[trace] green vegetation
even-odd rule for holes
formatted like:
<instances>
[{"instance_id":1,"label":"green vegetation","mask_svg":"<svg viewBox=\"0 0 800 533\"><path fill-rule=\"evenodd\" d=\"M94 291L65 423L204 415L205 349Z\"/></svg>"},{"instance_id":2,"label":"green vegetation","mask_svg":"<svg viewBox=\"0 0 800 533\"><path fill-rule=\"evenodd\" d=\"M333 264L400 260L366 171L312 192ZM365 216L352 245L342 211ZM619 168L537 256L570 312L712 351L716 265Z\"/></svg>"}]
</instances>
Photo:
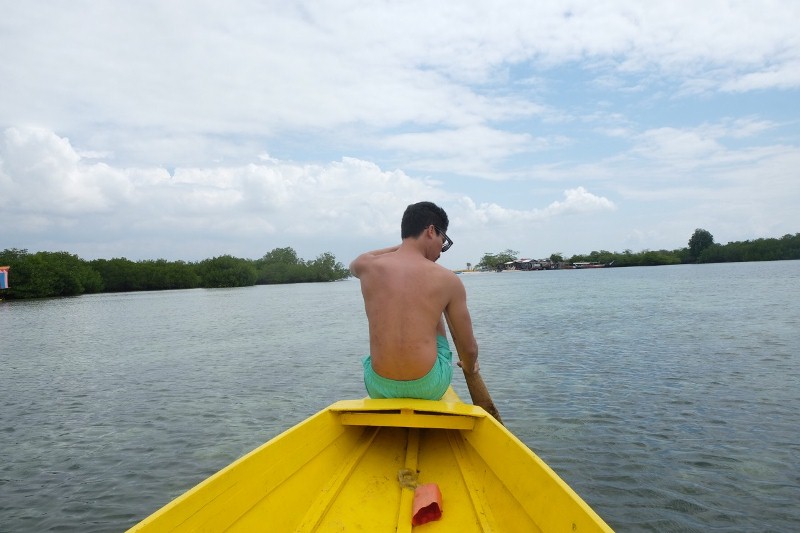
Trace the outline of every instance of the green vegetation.
<instances>
[{"instance_id":1,"label":"green vegetation","mask_svg":"<svg viewBox=\"0 0 800 533\"><path fill-rule=\"evenodd\" d=\"M99 273L103 281L104 292L121 292L151 290L160 290L194 288L201 286L201 279L196 266L182 261L169 262L163 259L134 262L125 258L117 258L109 260L103 259L94 260L89 263L93 269ZM12 283L12 288L16 287L16 283Z\"/></svg>"},{"instance_id":2,"label":"green vegetation","mask_svg":"<svg viewBox=\"0 0 800 533\"><path fill-rule=\"evenodd\" d=\"M66 252L44 252L30 253L26 250L7 249L0 252L0 265L10 265L10 289L2 291L2 296L11 299L69 296L92 293L200 288L237 287L263 284L298 283L333 281L349 278L349 272L331 253L324 253L309 262L299 258L291 247L273 249L258 260L243 259L225 255L194 263L160 260L131 261L125 258L85 260ZM708 230L696 229L685 248L674 250L612 252L601 250L565 259L561 253L550 254L549 261L553 264L583 262L613 263L614 267L668 265L673 264L789 260L800 259L800 233L779 238L765 238L719 245ZM476 268L480 270L496 270L508 262L518 259L519 252L509 249L498 253L485 253Z\"/></svg>"},{"instance_id":3,"label":"green vegetation","mask_svg":"<svg viewBox=\"0 0 800 533\"><path fill-rule=\"evenodd\" d=\"M64 252L40 252L36 254L28 254L26 250L11 249L0 252L0 264L11 267L10 274L10 289L4 291L4 296L11 298L32 298L42 296L65 296L77 294L102 292L103 288L103 281L99 273L94 270L84 261L75 255Z\"/></svg>"},{"instance_id":4,"label":"green vegetation","mask_svg":"<svg viewBox=\"0 0 800 533\"><path fill-rule=\"evenodd\" d=\"M704 250L714 244L714 239L711 233L707 230L697 228L691 237L688 244L689 254L690 258L696 261L700 256Z\"/></svg>"},{"instance_id":5,"label":"green vegetation","mask_svg":"<svg viewBox=\"0 0 800 533\"><path fill-rule=\"evenodd\" d=\"M335 281L348 277L350 273L342 264L337 262L334 254L325 252L312 261L302 261L291 247L274 249L255 262L258 276L257 284L264 284Z\"/></svg>"},{"instance_id":6,"label":"green vegetation","mask_svg":"<svg viewBox=\"0 0 800 533\"><path fill-rule=\"evenodd\" d=\"M505 263L516 260L520 252L509 249L495 254L485 252L480 262L476 265L476 269L481 270L496 270L501 269Z\"/></svg>"},{"instance_id":7,"label":"green vegetation","mask_svg":"<svg viewBox=\"0 0 800 533\"><path fill-rule=\"evenodd\" d=\"M584 262L596 262L606 264L613 263L614 267L633 266L648 266L667 265L684 263L688 262L688 254L683 250L673 250L675 251L661 250L656 251L646 250L637 253L627 250L621 253L601 250L582 255L574 255L566 261L567 263Z\"/></svg>"},{"instance_id":8,"label":"green vegetation","mask_svg":"<svg viewBox=\"0 0 800 533\"><path fill-rule=\"evenodd\" d=\"M628 250L622 253L603 251L594 251L587 255L575 255L566 262L594 261L607 264L613 262L613 266L647 266L689 263L708 263L789 260L800 259L800 233L793 235L788 234L780 238L763 238L750 241L730 242L724 245L716 244L711 233L703 229L697 229L690 238L687 248L672 250L645 251L634 253Z\"/></svg>"},{"instance_id":9,"label":"green vegetation","mask_svg":"<svg viewBox=\"0 0 800 533\"><path fill-rule=\"evenodd\" d=\"M712 244L700 253L697 262L704 263L764 261L800 259L800 233L793 235L786 235L779 239L771 238L739 242L731 242L725 245Z\"/></svg>"},{"instance_id":10,"label":"green vegetation","mask_svg":"<svg viewBox=\"0 0 800 533\"><path fill-rule=\"evenodd\" d=\"M800 233L793 235L788 234L780 238L764 238L751 241L733 242L723 245L715 243L711 233L703 229L696 229L688 243L688 247L675 250L645 250L637 253L627 250L623 252L593 251L588 254L578 254L566 259L559 253L550 254L549 261L554 265L581 262L613 263L613 267L667 265L689 263L747 262L754 261L791 260L800 259ZM511 250L494 254L485 253L480 263L476 264L477 269L494 270L509 261L513 261L519 258L518 252Z\"/></svg>"},{"instance_id":11,"label":"green vegetation","mask_svg":"<svg viewBox=\"0 0 800 533\"><path fill-rule=\"evenodd\" d=\"M192 263L182 261L148 260L134 262L125 258L86 260L65 252L44 252L30 253L26 250L8 249L0 252L0 265L10 265L10 289L3 291L2 296L11 299L69 296L91 293L199 288L238 287L260 284L298 283L340 280L349 277L349 271L328 252L309 262L299 258L293 248L277 248L258 260L242 259L227 255Z\"/></svg>"}]
</instances>

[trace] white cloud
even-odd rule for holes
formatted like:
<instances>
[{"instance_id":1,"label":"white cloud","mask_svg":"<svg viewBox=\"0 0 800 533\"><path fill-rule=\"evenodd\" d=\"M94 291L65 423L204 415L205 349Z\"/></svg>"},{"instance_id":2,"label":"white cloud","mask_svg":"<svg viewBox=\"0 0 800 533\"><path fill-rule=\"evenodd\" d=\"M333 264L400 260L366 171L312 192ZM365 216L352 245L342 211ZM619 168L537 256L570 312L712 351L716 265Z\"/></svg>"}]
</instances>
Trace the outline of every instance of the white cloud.
<instances>
[{"instance_id":1,"label":"white cloud","mask_svg":"<svg viewBox=\"0 0 800 533\"><path fill-rule=\"evenodd\" d=\"M17 233L30 237L74 232L85 237L97 231L116 241L174 238L218 241L219 252L232 242L249 243L265 237L352 241L365 237L394 239L399 232L399 220L407 204L424 199L452 206L452 216L478 227L521 220L539 222L561 216L613 210L615 204L580 187L564 191L564 198L545 207L519 211L494 204L476 204L471 198L443 190L437 183L411 177L401 171L384 171L371 162L350 158L321 165L300 164L273 159L237 167L177 168L172 175L160 168L136 168L118 169L82 158L67 140L43 129L23 130L14 128L6 130L0 156L0 180L5 191L1 201L6 221ZM250 255L261 253L263 247L251 251Z\"/></svg>"},{"instance_id":2,"label":"white cloud","mask_svg":"<svg viewBox=\"0 0 800 533\"><path fill-rule=\"evenodd\" d=\"M564 201L554 201L545 208L535 208L524 210L505 208L494 203L488 203L476 204L468 199L462 199L462 207L461 216L476 221L483 226L530 223L540 223L558 217L569 215L589 214L617 210L616 205L607 198L594 195L581 186L576 188L564 190Z\"/></svg>"},{"instance_id":3,"label":"white cloud","mask_svg":"<svg viewBox=\"0 0 800 533\"><path fill-rule=\"evenodd\" d=\"M381 142L381 147L407 156L407 168L427 172L451 172L466 176L475 176L490 179L507 179L514 176L516 172L501 169L504 163L511 156L538 152L566 143L564 139L556 136L552 138L536 137L528 133L518 133L482 126L472 126L463 128L398 134L389 136Z\"/></svg>"},{"instance_id":4,"label":"white cloud","mask_svg":"<svg viewBox=\"0 0 800 533\"><path fill-rule=\"evenodd\" d=\"M51 132L41 129L25 129L9 128L4 132L0 152L0 185L4 191L0 198L0 203L6 213L11 212L51 213L61 215L103 212L110 212L118 201L127 194L127 185L121 173L102 163L83 164L80 157L70 144L68 139L58 137Z\"/></svg>"},{"instance_id":5,"label":"white cloud","mask_svg":"<svg viewBox=\"0 0 800 533\"><path fill-rule=\"evenodd\" d=\"M446 156L461 155L472 153L477 153L488 159L501 159L513 154L533 149L534 140L530 134L516 134L482 126L473 126L465 128L400 134L388 137L383 143L384 147L408 152L433 154Z\"/></svg>"},{"instance_id":6,"label":"white cloud","mask_svg":"<svg viewBox=\"0 0 800 533\"><path fill-rule=\"evenodd\" d=\"M490 123L539 112L542 108L525 95L491 90L511 65L561 65L588 58L607 73L654 70L691 84L699 77L725 90L799 87L800 39L791 21L800 19L798 3L785 1L767 9L756 3L711 2L693 6L692 15L670 2L576 2L567 7L559 2L527 4L511 1L498 3L432 4L428 2L379 2L348 6L339 2L279 3L232 2L224 9L182 2L102 5L92 1L49 5L44 11L34 2L10 4L0 34L0 78L13 81L0 87L0 125L22 124L21 120L56 120L91 127L103 124L143 130L167 127L173 133L204 131L267 135L307 128L334 129L358 122L381 128L408 124L462 126Z\"/></svg>"},{"instance_id":7,"label":"white cloud","mask_svg":"<svg viewBox=\"0 0 800 533\"><path fill-rule=\"evenodd\" d=\"M0 148L0 184L5 192L0 198L6 224L15 235L42 236L69 228L79 233L117 231L111 238L123 240L145 236L204 239L214 236L220 241L245 241L271 234L287 238L312 235L328 240L333 236L387 234L399 233L398 222L406 205L421 198L440 200L448 196L424 180L414 179L399 171L383 171L372 163L351 158L322 165L299 164L274 160L235 167L179 168L171 175L161 168L135 168L119 169L82 159L68 141L44 130L24 130L12 128L3 133L5 141ZM87 226L87 215L92 215L91 224L95 224L98 216L107 223L100 227Z\"/></svg>"},{"instance_id":8,"label":"white cloud","mask_svg":"<svg viewBox=\"0 0 800 533\"><path fill-rule=\"evenodd\" d=\"M547 207L546 212L549 217L565 214L585 214L603 211L611 211L616 210L616 205L606 198L597 196L589 192L581 186L576 188L564 191L565 200L562 202L556 201L552 203Z\"/></svg>"},{"instance_id":9,"label":"white cloud","mask_svg":"<svg viewBox=\"0 0 800 533\"><path fill-rule=\"evenodd\" d=\"M702 177L707 180L715 175L708 172L737 165L752 165L761 160L794 148L777 145L760 146L759 135L775 129L778 125L770 121L754 119L750 116L734 120L726 119L718 122L702 124L695 127L680 128L666 127L650 129L638 134L631 134L627 137L634 143L624 160L653 166L648 171L653 180L658 180L660 176L670 175L673 181L687 176ZM737 144L751 139L755 144L744 146ZM707 173L702 175L695 173L701 168Z\"/></svg>"},{"instance_id":10,"label":"white cloud","mask_svg":"<svg viewBox=\"0 0 800 533\"><path fill-rule=\"evenodd\" d=\"M767 89L790 89L800 87L800 61L795 60L788 63L770 67L766 69L746 73L727 81L722 84L721 89L725 91L738 92L744 92Z\"/></svg>"},{"instance_id":11,"label":"white cloud","mask_svg":"<svg viewBox=\"0 0 800 533\"><path fill-rule=\"evenodd\" d=\"M723 147L716 139L706 136L697 131L666 127L650 130L641 135L638 145L633 152L646 158L669 161L676 165L684 164L694 166L702 163L706 157L710 157L722 151Z\"/></svg>"},{"instance_id":12,"label":"white cloud","mask_svg":"<svg viewBox=\"0 0 800 533\"><path fill-rule=\"evenodd\" d=\"M6 2L0 22L0 188L0 206L18 244L70 248L70 242L104 255L99 243L115 243L149 257L164 252L189 258L229 251L243 255L297 242L319 252L335 241L354 248L395 236L400 212L407 203L427 198L453 206L453 217L474 230L472 247L493 240L492 224L505 224L508 239L533 247L529 227L550 224L552 249L612 247L627 235L670 235L664 224L654 233L652 219L664 219L702 217L747 230L765 224L754 208L781 214L773 229L794 232L800 219L785 207L800 200L796 187L797 113L790 104L800 86L799 2L783 0L768 5L717 0L685 6L671 2L606 1L487 2L257 2L238 0L221 5L176 1L42 3ZM578 224L583 215L604 214L605 226ZM715 194L736 209L713 206Z\"/></svg>"}]
</instances>

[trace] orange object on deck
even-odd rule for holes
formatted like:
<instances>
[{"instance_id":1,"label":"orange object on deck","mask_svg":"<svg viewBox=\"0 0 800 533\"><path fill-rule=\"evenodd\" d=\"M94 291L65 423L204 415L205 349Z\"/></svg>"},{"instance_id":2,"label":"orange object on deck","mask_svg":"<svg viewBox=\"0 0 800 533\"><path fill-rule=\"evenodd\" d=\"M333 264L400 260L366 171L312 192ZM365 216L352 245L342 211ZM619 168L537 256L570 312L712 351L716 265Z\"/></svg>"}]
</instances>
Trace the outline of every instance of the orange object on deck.
<instances>
[{"instance_id":1,"label":"orange object on deck","mask_svg":"<svg viewBox=\"0 0 800 533\"><path fill-rule=\"evenodd\" d=\"M441 519L442 513L442 495L437 483L428 483L419 486L415 489L412 514L412 525L416 526Z\"/></svg>"}]
</instances>

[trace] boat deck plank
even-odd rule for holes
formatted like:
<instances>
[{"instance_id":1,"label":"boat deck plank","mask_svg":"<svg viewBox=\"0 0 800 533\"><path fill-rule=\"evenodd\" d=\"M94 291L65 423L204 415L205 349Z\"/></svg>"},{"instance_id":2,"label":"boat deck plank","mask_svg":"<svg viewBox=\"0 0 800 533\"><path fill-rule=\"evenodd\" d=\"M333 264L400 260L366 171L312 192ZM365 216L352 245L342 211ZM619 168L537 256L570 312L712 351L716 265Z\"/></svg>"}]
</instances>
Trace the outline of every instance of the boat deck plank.
<instances>
[{"instance_id":1,"label":"boat deck plank","mask_svg":"<svg viewBox=\"0 0 800 533\"><path fill-rule=\"evenodd\" d=\"M464 533L480 532L611 531L609 527L537 456L481 408L451 401L449 397L442 401L406 400L355 400L339 402L300 423L241 458L133 527L130 531L357 531L410 533L413 490L401 487L397 472L406 467L417 474L417 483L437 483L444 499L441 520L423 525L427 533L451 532Z\"/></svg>"}]
</instances>

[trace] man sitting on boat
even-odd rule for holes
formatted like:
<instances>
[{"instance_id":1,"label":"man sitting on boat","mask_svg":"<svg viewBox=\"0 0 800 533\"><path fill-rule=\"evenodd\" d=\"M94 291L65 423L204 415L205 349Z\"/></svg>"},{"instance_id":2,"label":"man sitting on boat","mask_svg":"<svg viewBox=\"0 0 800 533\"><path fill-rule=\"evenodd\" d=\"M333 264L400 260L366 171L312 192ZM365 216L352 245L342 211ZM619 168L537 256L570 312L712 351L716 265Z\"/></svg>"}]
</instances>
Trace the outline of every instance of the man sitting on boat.
<instances>
[{"instance_id":1,"label":"man sitting on boat","mask_svg":"<svg viewBox=\"0 0 800 533\"><path fill-rule=\"evenodd\" d=\"M444 321L446 317L460 359L459 364L467 374L478 374L478 350L466 301L466 292L462 282L455 273L435 263L443 252L450 248L452 242L445 233L449 224L446 211L431 202L421 202L407 206L401 224L402 244L362 254L351 263L350 270L360 280L369 326L371 353L363 359L364 383L371 398L414 398L439 400L450 386L452 375L452 355L446 335Z\"/></svg>"}]
</instances>

